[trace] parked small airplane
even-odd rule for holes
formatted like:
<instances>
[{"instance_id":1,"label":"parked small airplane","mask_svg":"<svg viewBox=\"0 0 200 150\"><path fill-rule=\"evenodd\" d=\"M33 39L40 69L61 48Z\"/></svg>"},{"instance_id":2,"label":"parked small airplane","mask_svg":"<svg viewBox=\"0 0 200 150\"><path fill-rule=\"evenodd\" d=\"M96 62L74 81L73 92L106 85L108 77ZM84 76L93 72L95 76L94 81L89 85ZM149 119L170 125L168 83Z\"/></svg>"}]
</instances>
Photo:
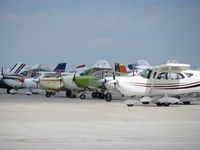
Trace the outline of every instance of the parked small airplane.
<instances>
[{"instance_id":1,"label":"parked small airplane","mask_svg":"<svg viewBox=\"0 0 200 150\"><path fill-rule=\"evenodd\" d=\"M56 92L62 91L66 91L66 95L68 90L64 87L62 80L62 77L67 76L73 76L74 74L75 73L64 72L62 73L57 73L57 76L53 77L46 77L40 78L39 82L37 83L39 83L39 87L44 90L46 91L46 97L51 97L49 96L55 95Z\"/></svg>"},{"instance_id":2,"label":"parked small airplane","mask_svg":"<svg viewBox=\"0 0 200 150\"><path fill-rule=\"evenodd\" d=\"M17 63L9 70L5 72L4 71L2 66L1 73L0 84L0 88L4 88L7 89L7 93L9 94L11 92L9 92L12 88L13 90L13 87L9 85L4 82L5 77L8 78L13 78L13 80L20 80L18 79L22 78L17 75L25 66L25 64L20 62Z\"/></svg>"},{"instance_id":3,"label":"parked small airplane","mask_svg":"<svg viewBox=\"0 0 200 150\"><path fill-rule=\"evenodd\" d=\"M52 76L56 76L57 74L57 72L34 72L36 75L35 77L28 78L25 76L22 75L26 72L26 74L30 74L29 71L29 70L24 70L23 73L10 76L7 76L3 75L3 80L7 85L11 86L14 90L10 91L14 94L18 92L16 90L24 88L28 88L30 90L25 93L28 95L32 94L32 90L36 88L38 88L38 80L43 77ZM55 71L60 71L58 72L65 70L66 64L67 63L59 63L54 70ZM35 68L35 67L30 69L30 71L33 75L33 72L33 71L42 70L46 71L43 69L42 68L41 70L40 65L37 65L39 68Z\"/></svg>"},{"instance_id":4,"label":"parked small airplane","mask_svg":"<svg viewBox=\"0 0 200 150\"><path fill-rule=\"evenodd\" d=\"M165 105L163 106L168 106L171 104L176 103L180 100L179 99L172 96L174 96L195 92L200 92L200 72L194 71L188 71L190 65L185 64L171 63L167 63L167 64L155 67L150 68L152 69L147 69L142 72L137 76L123 77L115 77L114 73L113 75L113 80L107 81L105 84L106 88L115 88L123 94L127 96L131 96L132 98L138 96L139 96L143 97L138 100L144 104L147 104L152 101L153 102L160 106ZM126 101L126 102L128 106L133 106L137 99L133 100L134 99L130 99ZM187 104L190 102L186 99L183 103Z\"/></svg>"},{"instance_id":5,"label":"parked small airplane","mask_svg":"<svg viewBox=\"0 0 200 150\"><path fill-rule=\"evenodd\" d=\"M95 98L106 99L106 101L110 101L112 98L112 96L110 92L105 88L104 84L105 83L101 81L106 77L112 77L113 68L111 68L107 62L107 61L102 60L95 64L93 68L91 68L82 73L81 74L80 76L76 74L73 75L75 76L67 76L63 77L63 81L65 88L71 90L69 91L67 96L69 97L73 97L79 93L81 93L80 96L81 99L85 99L86 97L85 92L88 91L95 91L93 92L92 93L92 97ZM115 75L118 76L123 76L128 73L124 64L120 63L115 63Z\"/></svg>"}]
</instances>

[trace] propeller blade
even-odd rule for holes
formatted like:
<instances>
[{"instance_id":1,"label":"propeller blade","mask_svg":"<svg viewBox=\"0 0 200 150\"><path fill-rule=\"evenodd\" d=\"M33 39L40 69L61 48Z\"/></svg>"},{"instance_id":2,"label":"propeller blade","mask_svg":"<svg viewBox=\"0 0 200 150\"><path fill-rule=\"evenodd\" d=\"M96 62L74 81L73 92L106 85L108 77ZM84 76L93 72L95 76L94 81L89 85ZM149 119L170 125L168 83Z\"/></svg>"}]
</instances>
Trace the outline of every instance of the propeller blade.
<instances>
[{"instance_id":1,"label":"propeller blade","mask_svg":"<svg viewBox=\"0 0 200 150\"><path fill-rule=\"evenodd\" d=\"M36 82L36 84L37 90L39 88L40 78L38 78L38 82Z\"/></svg>"},{"instance_id":2,"label":"propeller blade","mask_svg":"<svg viewBox=\"0 0 200 150\"><path fill-rule=\"evenodd\" d=\"M116 82L114 82L114 86L116 89Z\"/></svg>"},{"instance_id":3,"label":"propeller blade","mask_svg":"<svg viewBox=\"0 0 200 150\"><path fill-rule=\"evenodd\" d=\"M61 85L62 79L60 79L60 87Z\"/></svg>"},{"instance_id":4,"label":"propeller blade","mask_svg":"<svg viewBox=\"0 0 200 150\"><path fill-rule=\"evenodd\" d=\"M102 66L102 79L106 78L105 77L104 72L104 68Z\"/></svg>"},{"instance_id":5,"label":"propeller blade","mask_svg":"<svg viewBox=\"0 0 200 150\"><path fill-rule=\"evenodd\" d=\"M75 82L76 78L75 76L77 75L75 73L72 80L72 83Z\"/></svg>"},{"instance_id":6,"label":"propeller blade","mask_svg":"<svg viewBox=\"0 0 200 150\"><path fill-rule=\"evenodd\" d=\"M115 72L113 72L113 80L115 80Z\"/></svg>"},{"instance_id":7,"label":"propeller blade","mask_svg":"<svg viewBox=\"0 0 200 150\"><path fill-rule=\"evenodd\" d=\"M2 65L1 70L1 75L4 76L3 67Z\"/></svg>"}]
</instances>

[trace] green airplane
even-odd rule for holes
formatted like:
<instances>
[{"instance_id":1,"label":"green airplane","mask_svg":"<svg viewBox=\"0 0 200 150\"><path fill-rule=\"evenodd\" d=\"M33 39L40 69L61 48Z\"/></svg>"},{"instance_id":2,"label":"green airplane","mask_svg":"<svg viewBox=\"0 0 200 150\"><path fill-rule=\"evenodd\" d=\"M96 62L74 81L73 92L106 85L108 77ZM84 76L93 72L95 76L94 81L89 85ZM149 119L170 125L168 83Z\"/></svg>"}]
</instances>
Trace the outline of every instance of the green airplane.
<instances>
[{"instance_id":1,"label":"green airplane","mask_svg":"<svg viewBox=\"0 0 200 150\"><path fill-rule=\"evenodd\" d=\"M92 97L95 98L106 99L106 101L110 101L112 100L112 96L110 92L105 88L104 83L106 82L105 80L110 78L111 81L113 74L113 68L107 67L108 68L98 67L94 67L85 71L79 75L78 74L74 74L74 76L64 76L62 79L64 87L68 90L66 94L69 97L74 97L78 94L81 93L80 97L81 99L85 99L86 97L85 93L87 92L85 91L93 91L92 93ZM127 74L127 71L123 68L125 68L124 64L123 66L118 63L116 64L115 63L115 76L123 76ZM120 65L118 66L119 70L116 69L117 68L116 65Z\"/></svg>"}]
</instances>

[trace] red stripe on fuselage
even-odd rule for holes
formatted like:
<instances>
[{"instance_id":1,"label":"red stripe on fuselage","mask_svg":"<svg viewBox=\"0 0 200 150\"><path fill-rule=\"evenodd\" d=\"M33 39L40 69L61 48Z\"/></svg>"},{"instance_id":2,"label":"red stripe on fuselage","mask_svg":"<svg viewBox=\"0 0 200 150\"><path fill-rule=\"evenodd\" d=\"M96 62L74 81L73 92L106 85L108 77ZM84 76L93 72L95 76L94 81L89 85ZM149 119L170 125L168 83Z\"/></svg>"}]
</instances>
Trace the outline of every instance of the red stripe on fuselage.
<instances>
[{"instance_id":1,"label":"red stripe on fuselage","mask_svg":"<svg viewBox=\"0 0 200 150\"><path fill-rule=\"evenodd\" d=\"M164 88L168 87L166 88L175 87L180 87L193 85L198 84L200 84L200 81L196 82L190 83L180 85L176 85L164 84L156 84L152 87L166 87ZM147 84L149 83L132 83L132 85L146 87L151 87L152 83Z\"/></svg>"}]
</instances>

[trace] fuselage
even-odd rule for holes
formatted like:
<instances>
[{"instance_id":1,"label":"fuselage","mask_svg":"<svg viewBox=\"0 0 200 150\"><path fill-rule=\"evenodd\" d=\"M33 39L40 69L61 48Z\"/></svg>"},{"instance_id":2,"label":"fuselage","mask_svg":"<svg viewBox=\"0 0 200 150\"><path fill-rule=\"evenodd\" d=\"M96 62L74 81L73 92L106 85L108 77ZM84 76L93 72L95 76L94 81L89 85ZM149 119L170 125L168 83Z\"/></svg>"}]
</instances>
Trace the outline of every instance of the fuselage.
<instances>
[{"instance_id":1,"label":"fuselage","mask_svg":"<svg viewBox=\"0 0 200 150\"><path fill-rule=\"evenodd\" d=\"M194 92L200 92L200 73L198 72L185 71L185 72L178 73L174 73L169 75L168 73L164 72L159 73L156 75L152 73L151 76L147 77L139 75L138 76L126 77L116 77L116 80L112 80L106 83L105 86L109 89L115 88L121 92L123 94L127 96L149 96L170 95L177 95L189 93Z\"/></svg>"},{"instance_id":2,"label":"fuselage","mask_svg":"<svg viewBox=\"0 0 200 150\"><path fill-rule=\"evenodd\" d=\"M73 76L73 74L71 73L60 73L62 74L59 74L55 77L48 77L40 78L39 84L40 88L41 88L47 91L53 92L57 92L61 90L65 91L67 89L64 86L63 81L63 77L68 76Z\"/></svg>"}]
</instances>

